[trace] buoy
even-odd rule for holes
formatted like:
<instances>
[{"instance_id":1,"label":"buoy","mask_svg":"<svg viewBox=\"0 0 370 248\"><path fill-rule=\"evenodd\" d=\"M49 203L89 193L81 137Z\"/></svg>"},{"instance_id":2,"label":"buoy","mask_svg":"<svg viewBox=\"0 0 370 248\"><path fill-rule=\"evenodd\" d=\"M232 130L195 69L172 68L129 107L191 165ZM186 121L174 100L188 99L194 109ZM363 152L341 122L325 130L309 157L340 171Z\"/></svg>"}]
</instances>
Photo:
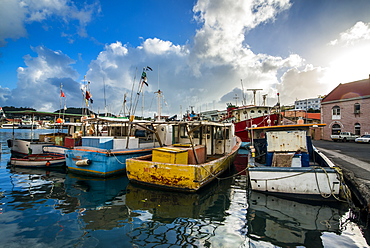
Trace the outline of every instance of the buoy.
<instances>
[{"instance_id":1,"label":"buoy","mask_svg":"<svg viewBox=\"0 0 370 248\"><path fill-rule=\"evenodd\" d=\"M58 123L63 123L65 121L61 118L59 118L55 121Z\"/></svg>"},{"instance_id":2,"label":"buoy","mask_svg":"<svg viewBox=\"0 0 370 248\"><path fill-rule=\"evenodd\" d=\"M92 161L88 159L82 159L84 160L79 160L75 162L76 166L85 166L90 165Z\"/></svg>"},{"instance_id":3,"label":"buoy","mask_svg":"<svg viewBox=\"0 0 370 248\"><path fill-rule=\"evenodd\" d=\"M46 163L47 168L49 165L50 167L50 162L48 160Z\"/></svg>"}]
</instances>

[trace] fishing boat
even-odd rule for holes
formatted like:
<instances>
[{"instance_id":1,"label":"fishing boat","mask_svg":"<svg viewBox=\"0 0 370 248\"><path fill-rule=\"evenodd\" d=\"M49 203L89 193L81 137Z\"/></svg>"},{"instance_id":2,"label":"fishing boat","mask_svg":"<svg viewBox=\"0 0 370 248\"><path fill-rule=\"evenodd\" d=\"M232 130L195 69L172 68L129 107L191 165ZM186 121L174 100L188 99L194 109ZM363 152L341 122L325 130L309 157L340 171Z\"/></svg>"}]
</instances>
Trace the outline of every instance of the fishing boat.
<instances>
[{"instance_id":1,"label":"fishing boat","mask_svg":"<svg viewBox=\"0 0 370 248\"><path fill-rule=\"evenodd\" d=\"M171 146L156 148L149 155L127 159L126 164L127 175L130 181L141 184L178 191L195 192L219 177L222 173L226 171L233 162L241 143L240 138L234 135L234 125L231 123L219 123L203 121L193 121L191 122L178 122L172 125L173 142Z\"/></svg>"},{"instance_id":2,"label":"fishing boat","mask_svg":"<svg viewBox=\"0 0 370 248\"><path fill-rule=\"evenodd\" d=\"M280 105L279 101L275 106L266 106L266 100L267 94L263 95L263 103L257 106L256 99L256 92L263 89L248 89L248 91L253 91L253 104L247 105L246 100L243 93L243 105L241 106L234 105L230 103L227 106L226 115L220 120L223 121L233 122L235 126L235 135L241 138L242 142L243 142L242 147L243 147L251 141L251 139L249 135L248 128L255 126L259 127L280 125L282 118L280 111ZM277 95L279 100L279 93Z\"/></svg>"},{"instance_id":3,"label":"fishing boat","mask_svg":"<svg viewBox=\"0 0 370 248\"><path fill-rule=\"evenodd\" d=\"M61 167L65 165L65 159L64 155L48 153L49 154L32 154L22 158L11 158L9 163L13 166L22 167L43 168L57 167Z\"/></svg>"},{"instance_id":4,"label":"fishing boat","mask_svg":"<svg viewBox=\"0 0 370 248\"><path fill-rule=\"evenodd\" d=\"M227 109L227 117L223 120L231 119L235 126L235 134L241 138L242 142L250 142L251 140L249 136L248 129L253 126L263 127L264 126L272 126L277 125L281 122L281 117L280 113L275 112L271 112L273 108L266 106L258 106L254 105L244 106L237 107L233 105L229 105Z\"/></svg>"},{"instance_id":5,"label":"fishing boat","mask_svg":"<svg viewBox=\"0 0 370 248\"><path fill-rule=\"evenodd\" d=\"M126 118L101 117L97 117L86 120L93 126L97 128L100 124L106 123L107 132L107 136L82 136L82 145L65 151L67 168L71 172L89 176L104 177L108 177L120 174L125 173L126 169L126 159L143 155L150 154L153 148L162 146L167 143L171 144L171 138L169 126L165 123L155 123L147 121L139 121L133 120L132 122ZM94 134L99 131L93 131Z\"/></svg>"},{"instance_id":6,"label":"fishing boat","mask_svg":"<svg viewBox=\"0 0 370 248\"><path fill-rule=\"evenodd\" d=\"M266 127L254 127L249 129L252 139L248 161L248 170L250 181L250 186L252 190L266 192L273 194L283 194L293 196L299 196L303 198L338 198L340 193L344 193L343 178L338 168L322 153L312 145L311 132L317 131L326 124L295 124L293 125L281 125Z\"/></svg>"},{"instance_id":7,"label":"fishing boat","mask_svg":"<svg viewBox=\"0 0 370 248\"><path fill-rule=\"evenodd\" d=\"M1 128L4 129L18 129L20 125L15 123L5 123L1 125Z\"/></svg>"},{"instance_id":8,"label":"fishing boat","mask_svg":"<svg viewBox=\"0 0 370 248\"><path fill-rule=\"evenodd\" d=\"M64 149L59 149L50 150L50 152L57 153L63 153L63 150L69 147L73 147L80 141L80 137L77 136L77 133L82 132L83 128L82 122L80 120L82 115L72 114L64 114L64 116L69 118L71 122L63 123L59 123L54 126L54 131L52 132L48 131L47 133L43 134L39 134L39 136L34 138L35 134L32 127L30 130L30 134L31 138L27 139L17 139L13 134L13 138L7 140L7 144L11 151L12 156L20 158L32 154L40 154L44 153L44 147L47 146L56 145L60 147L64 147ZM33 116L32 119L36 116L52 116L56 118L61 115L58 113L44 112L28 110L26 111L8 111L12 114L25 115L29 115ZM65 127L67 127L67 132L59 131Z\"/></svg>"}]
</instances>

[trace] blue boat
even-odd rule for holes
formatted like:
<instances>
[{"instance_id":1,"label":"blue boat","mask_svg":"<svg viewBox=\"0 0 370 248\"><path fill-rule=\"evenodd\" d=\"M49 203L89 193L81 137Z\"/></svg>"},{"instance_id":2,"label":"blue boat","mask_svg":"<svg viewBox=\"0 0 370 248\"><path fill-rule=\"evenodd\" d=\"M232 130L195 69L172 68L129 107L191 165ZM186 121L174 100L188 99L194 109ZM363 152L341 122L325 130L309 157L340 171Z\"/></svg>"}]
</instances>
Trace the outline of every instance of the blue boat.
<instances>
[{"instance_id":1,"label":"blue boat","mask_svg":"<svg viewBox=\"0 0 370 248\"><path fill-rule=\"evenodd\" d=\"M106 126L108 136L82 136L82 146L76 146L75 148L65 150L66 164L69 172L90 176L105 178L124 173L126 172L126 159L150 154L153 148L163 146L167 142L172 142L170 133L172 129L171 125L156 123L154 124L149 122L143 123L130 122L127 120L114 120ZM107 121L107 118L99 118L98 121Z\"/></svg>"},{"instance_id":2,"label":"blue boat","mask_svg":"<svg viewBox=\"0 0 370 248\"><path fill-rule=\"evenodd\" d=\"M66 160L66 164L70 172L86 175L101 177L106 177L113 176L119 174L125 173L126 169L126 159L140 156L150 154L153 148L137 149L123 149L115 150L103 149L92 147L77 147L74 149L70 149L65 151Z\"/></svg>"}]
</instances>

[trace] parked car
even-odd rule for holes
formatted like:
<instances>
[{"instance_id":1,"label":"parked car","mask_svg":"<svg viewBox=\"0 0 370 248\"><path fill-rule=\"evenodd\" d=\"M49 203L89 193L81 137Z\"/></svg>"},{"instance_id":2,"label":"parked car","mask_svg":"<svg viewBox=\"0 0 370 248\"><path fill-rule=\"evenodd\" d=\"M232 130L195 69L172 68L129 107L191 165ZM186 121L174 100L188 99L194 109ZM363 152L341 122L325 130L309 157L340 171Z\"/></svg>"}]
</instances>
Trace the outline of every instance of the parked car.
<instances>
[{"instance_id":1,"label":"parked car","mask_svg":"<svg viewBox=\"0 0 370 248\"><path fill-rule=\"evenodd\" d=\"M360 143L370 143L370 134L365 134L367 135L364 135L360 137L355 139L355 142Z\"/></svg>"},{"instance_id":2,"label":"parked car","mask_svg":"<svg viewBox=\"0 0 370 248\"><path fill-rule=\"evenodd\" d=\"M359 136L354 134L350 132L340 132L340 133L335 135L331 135L331 139L336 142L337 141L347 142L351 141L355 141L356 138L359 138Z\"/></svg>"}]
</instances>

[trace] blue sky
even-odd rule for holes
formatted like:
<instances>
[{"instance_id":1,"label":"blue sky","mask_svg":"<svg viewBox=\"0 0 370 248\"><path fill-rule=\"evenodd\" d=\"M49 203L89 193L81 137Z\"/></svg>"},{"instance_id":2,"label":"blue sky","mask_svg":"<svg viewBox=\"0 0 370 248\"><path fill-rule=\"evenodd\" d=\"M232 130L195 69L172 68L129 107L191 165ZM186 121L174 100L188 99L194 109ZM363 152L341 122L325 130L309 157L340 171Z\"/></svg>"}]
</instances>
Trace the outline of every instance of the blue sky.
<instances>
[{"instance_id":1,"label":"blue sky","mask_svg":"<svg viewBox=\"0 0 370 248\"><path fill-rule=\"evenodd\" d=\"M128 106L134 101L130 99L133 83L135 96L143 67L150 66L154 71L148 71L148 86L144 86L137 109L136 115L153 116L157 111L156 92L159 88L163 93L163 115L184 114L192 105L197 112L215 109L224 110L228 102L242 104L243 96L246 104L252 104L252 93L246 89L264 89L257 93L257 103L261 103L261 94L267 94L267 103L272 106L277 102L276 94L280 93L281 104L290 105L297 99L311 98L326 94L339 84L367 78L370 72L368 58L370 51L370 0L271 0L265 1L239 0L141 0L109 1L87 0L0 0L0 106L32 107L44 111L53 111L60 108L60 83L66 96L65 101L68 107L84 107L81 91L86 87L85 77L90 83L90 91L95 102L89 106L94 112L122 112L122 104L125 93L128 100Z\"/></svg>"}]
</instances>

